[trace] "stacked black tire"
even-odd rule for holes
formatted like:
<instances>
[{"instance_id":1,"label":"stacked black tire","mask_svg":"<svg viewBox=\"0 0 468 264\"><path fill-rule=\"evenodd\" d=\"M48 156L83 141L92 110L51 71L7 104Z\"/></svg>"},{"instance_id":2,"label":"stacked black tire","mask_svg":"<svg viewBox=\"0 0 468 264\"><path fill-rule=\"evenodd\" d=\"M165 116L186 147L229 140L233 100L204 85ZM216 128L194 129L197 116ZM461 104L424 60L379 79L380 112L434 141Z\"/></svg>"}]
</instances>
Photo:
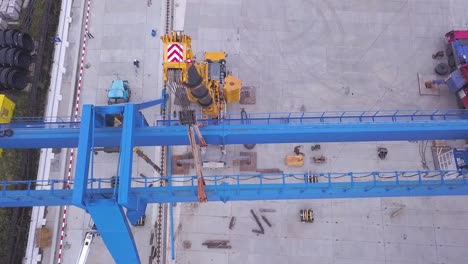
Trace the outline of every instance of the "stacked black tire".
<instances>
[{"instance_id":1,"label":"stacked black tire","mask_svg":"<svg viewBox=\"0 0 468 264\"><path fill-rule=\"evenodd\" d=\"M7 31L0 30L0 90L22 90L28 85L28 79L27 75L29 67L32 61L31 53L34 49L34 42L29 34L21 32L17 30L5 30Z\"/></svg>"}]
</instances>

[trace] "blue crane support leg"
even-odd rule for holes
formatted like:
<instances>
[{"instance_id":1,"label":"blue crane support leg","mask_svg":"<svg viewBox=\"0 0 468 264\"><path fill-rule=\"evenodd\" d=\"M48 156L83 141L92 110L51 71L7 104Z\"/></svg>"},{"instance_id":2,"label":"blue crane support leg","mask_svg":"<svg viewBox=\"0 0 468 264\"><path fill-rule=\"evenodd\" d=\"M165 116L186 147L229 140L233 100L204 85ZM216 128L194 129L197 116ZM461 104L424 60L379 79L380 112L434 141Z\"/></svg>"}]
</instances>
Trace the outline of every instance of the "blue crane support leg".
<instances>
[{"instance_id":1,"label":"blue crane support leg","mask_svg":"<svg viewBox=\"0 0 468 264\"><path fill-rule=\"evenodd\" d=\"M139 264L140 260L134 239L128 223L125 216L123 208L114 201L106 199L99 199L93 201L88 204L87 209L97 227L102 238L114 260L118 264Z\"/></svg>"},{"instance_id":2,"label":"blue crane support leg","mask_svg":"<svg viewBox=\"0 0 468 264\"><path fill-rule=\"evenodd\" d=\"M130 194L132 172L133 152L133 136L136 124L135 121L135 117L138 113L134 104L127 104L124 109L123 120L123 128L120 146L119 175L119 191L118 200L119 204L124 206L128 209L127 216L131 223L135 225L144 213L146 209L146 202L143 200L137 200L137 196Z\"/></svg>"},{"instance_id":3,"label":"blue crane support leg","mask_svg":"<svg viewBox=\"0 0 468 264\"><path fill-rule=\"evenodd\" d=\"M94 113L92 105L84 105L82 111L82 119L80 133L79 138L78 155L76 165L77 163L76 169L72 200L74 205L81 207L85 205L86 201L84 200L86 192L88 179L89 168L90 164L91 146L93 134L94 124Z\"/></svg>"}]
</instances>

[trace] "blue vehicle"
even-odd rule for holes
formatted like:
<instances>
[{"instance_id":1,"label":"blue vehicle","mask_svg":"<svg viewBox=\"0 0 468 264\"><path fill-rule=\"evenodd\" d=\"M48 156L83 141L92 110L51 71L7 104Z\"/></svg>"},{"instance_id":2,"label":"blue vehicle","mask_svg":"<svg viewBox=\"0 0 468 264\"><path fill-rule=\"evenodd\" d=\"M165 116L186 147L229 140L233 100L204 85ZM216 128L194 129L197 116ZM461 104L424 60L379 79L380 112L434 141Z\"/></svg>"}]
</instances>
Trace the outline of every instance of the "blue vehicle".
<instances>
[{"instance_id":1,"label":"blue vehicle","mask_svg":"<svg viewBox=\"0 0 468 264\"><path fill-rule=\"evenodd\" d=\"M131 93L130 94L130 89L127 80L114 80L111 85L110 89L108 91L108 105L123 103L129 102Z\"/></svg>"}]
</instances>

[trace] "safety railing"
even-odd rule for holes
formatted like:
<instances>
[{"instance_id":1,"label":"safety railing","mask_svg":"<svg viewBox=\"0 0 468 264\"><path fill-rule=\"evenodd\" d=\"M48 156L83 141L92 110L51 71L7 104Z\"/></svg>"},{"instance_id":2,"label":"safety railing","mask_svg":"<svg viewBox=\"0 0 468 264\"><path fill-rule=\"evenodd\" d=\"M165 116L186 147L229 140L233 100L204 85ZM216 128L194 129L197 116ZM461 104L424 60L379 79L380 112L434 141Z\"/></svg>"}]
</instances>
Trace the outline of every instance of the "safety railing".
<instances>
[{"instance_id":1,"label":"safety railing","mask_svg":"<svg viewBox=\"0 0 468 264\"><path fill-rule=\"evenodd\" d=\"M448 110L389 110L367 111L340 111L318 112L301 112L279 113L250 113L243 117L241 113L227 114L221 119L205 119L201 116L197 116L198 122L205 125L210 125L227 124L231 125L248 124L285 124L330 123L345 123L368 122L402 122L423 121L446 120L453 120L468 119L468 110L460 109L452 109ZM180 125L179 119L174 119L171 115L167 115L165 120L161 120L163 117L159 118L155 125L164 126L175 126Z\"/></svg>"},{"instance_id":2,"label":"safety railing","mask_svg":"<svg viewBox=\"0 0 468 264\"><path fill-rule=\"evenodd\" d=\"M404 184L417 185L437 185L449 183L459 185L466 185L467 181L468 171L445 171L438 170L434 171L404 171L382 172L359 172L337 173L309 173L263 174L247 174L225 175L205 175L204 179L207 186L211 185L232 184L239 185L244 184L281 184L302 183L307 185L317 183L324 183L329 184L331 188L336 187L352 187L354 183L366 183L370 186L385 185L392 186L396 186ZM151 184L157 182L161 179L166 180L170 179L165 177L147 177L143 178L132 178L132 187L152 187ZM197 186L197 176L173 176L170 178L173 185Z\"/></svg>"},{"instance_id":3,"label":"safety railing","mask_svg":"<svg viewBox=\"0 0 468 264\"><path fill-rule=\"evenodd\" d=\"M197 116L197 121L203 125L217 125L224 124L231 125L254 124L305 124L328 123L350 123L373 122L407 122L430 121L455 120L468 119L468 110L462 109L453 109L449 110L390 110L368 111L340 111L318 112L301 112L279 113L252 113L242 116L242 114L226 114L224 118L220 119L205 119L201 116ZM0 128L79 128L80 124L80 117L61 116L55 117L18 117L12 118L10 123L4 124L0 124ZM178 119L174 119L171 115L167 115L165 120L163 120L161 115L155 123L156 126L177 126L181 125ZM142 123L141 126L146 125Z\"/></svg>"},{"instance_id":4,"label":"safety railing","mask_svg":"<svg viewBox=\"0 0 468 264\"><path fill-rule=\"evenodd\" d=\"M282 184L286 186L288 184L303 184L309 186L319 183L322 189L326 184L329 188L343 188L380 186L399 187L409 186L414 187L430 185L467 185L468 170L461 171L451 170L445 171L437 170L435 171L405 171L383 172L359 172L337 173L296 173L274 174L247 174L225 175L204 175L206 186L215 186L225 184L235 185L250 184ZM41 186L51 192L62 189L66 186L67 180L28 180L26 181L0 181L0 198L8 195L8 191L17 190L33 191L37 186ZM150 188L157 187L160 180L166 181L170 181L169 186L197 186L197 176L179 176L165 177L158 176L154 177L132 177L132 188ZM112 188L117 189L118 185L118 178L94 178L88 180L88 189L97 191ZM73 181L68 183L73 187Z\"/></svg>"}]
</instances>

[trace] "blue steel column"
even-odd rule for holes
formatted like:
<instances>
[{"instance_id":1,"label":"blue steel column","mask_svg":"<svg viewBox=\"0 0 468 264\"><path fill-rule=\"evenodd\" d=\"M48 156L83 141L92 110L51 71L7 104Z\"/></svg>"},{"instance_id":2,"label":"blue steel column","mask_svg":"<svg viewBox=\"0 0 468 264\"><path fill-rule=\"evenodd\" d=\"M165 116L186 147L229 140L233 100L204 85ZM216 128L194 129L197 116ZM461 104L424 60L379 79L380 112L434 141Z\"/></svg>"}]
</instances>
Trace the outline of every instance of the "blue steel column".
<instances>
[{"instance_id":1,"label":"blue steel column","mask_svg":"<svg viewBox=\"0 0 468 264\"><path fill-rule=\"evenodd\" d=\"M97 227L102 238L114 260L118 264L139 264L140 260L134 239L128 223L125 216L123 208L114 201L106 199L97 199L99 200L94 200L88 204L87 209Z\"/></svg>"},{"instance_id":2,"label":"blue steel column","mask_svg":"<svg viewBox=\"0 0 468 264\"><path fill-rule=\"evenodd\" d=\"M127 217L134 226L144 213L146 209L146 202L143 200L137 200L137 196L130 194L131 184L134 139L134 132L136 124L137 107L133 104L127 104L124 109L123 118L123 124L120 148L119 173L119 179L118 202L121 205L127 207Z\"/></svg>"},{"instance_id":3,"label":"blue steel column","mask_svg":"<svg viewBox=\"0 0 468 264\"><path fill-rule=\"evenodd\" d=\"M82 109L82 116L81 127L79 136L78 153L76 164L76 170L73 191L72 201L75 206L83 207L86 203L85 198L86 193L90 161L90 152L93 134L94 126L94 113L92 105L84 105Z\"/></svg>"}]
</instances>

